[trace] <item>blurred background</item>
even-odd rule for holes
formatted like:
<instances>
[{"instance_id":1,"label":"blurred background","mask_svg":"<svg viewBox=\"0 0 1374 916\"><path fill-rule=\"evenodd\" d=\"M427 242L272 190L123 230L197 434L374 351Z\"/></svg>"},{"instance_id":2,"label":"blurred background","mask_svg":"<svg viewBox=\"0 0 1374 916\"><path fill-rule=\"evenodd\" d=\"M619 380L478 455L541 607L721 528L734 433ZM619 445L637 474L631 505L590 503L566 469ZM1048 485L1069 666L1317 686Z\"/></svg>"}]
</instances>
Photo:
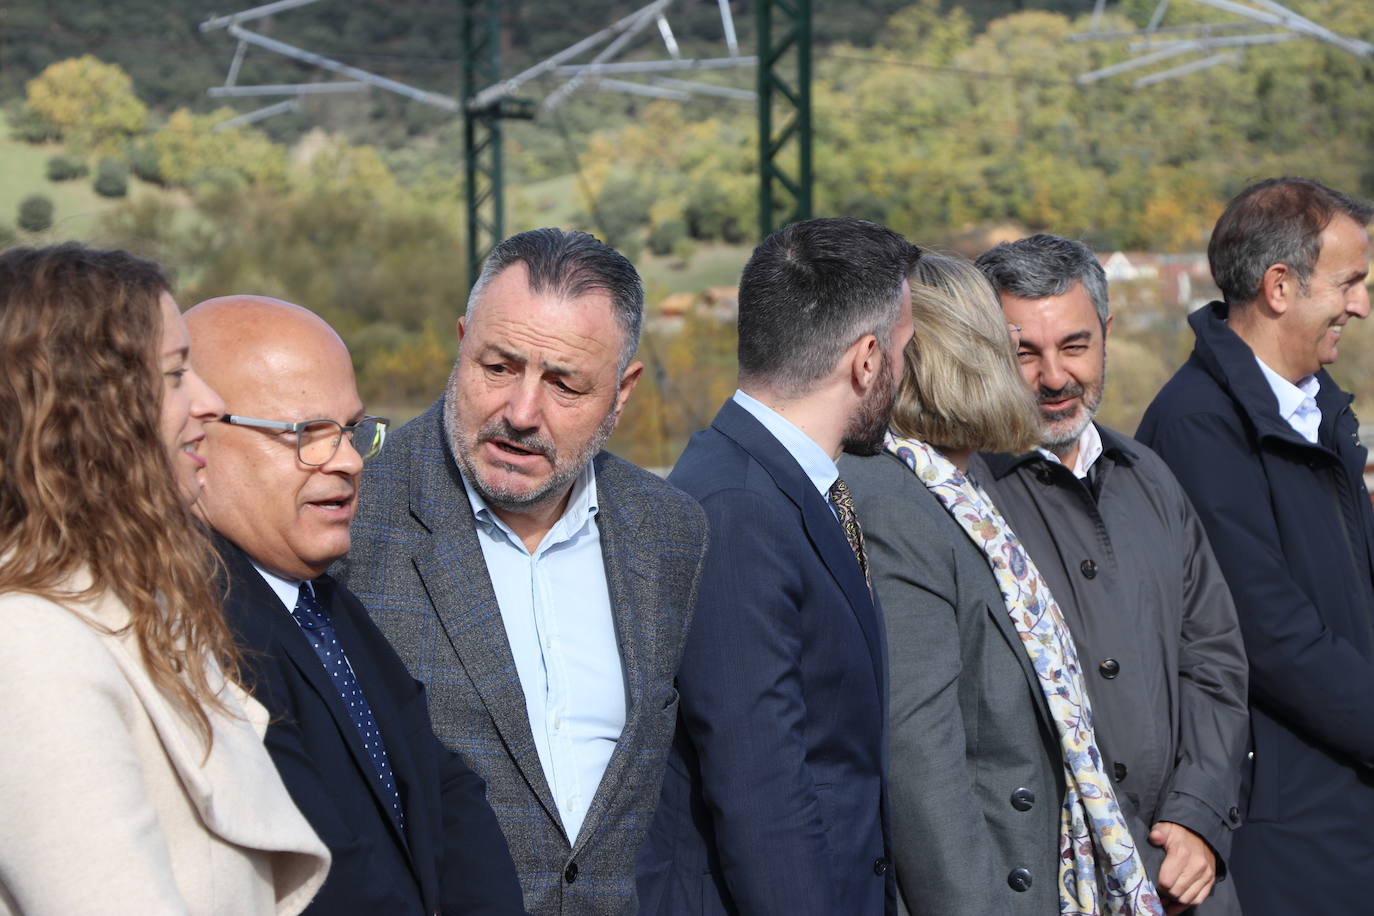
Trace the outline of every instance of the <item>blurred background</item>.
<instances>
[{"instance_id":1,"label":"blurred background","mask_svg":"<svg viewBox=\"0 0 1374 916\"><path fill-rule=\"evenodd\" d=\"M200 0L11 1L0 7L0 245L80 240L155 256L174 272L182 305L231 292L273 295L311 307L336 326L351 346L368 409L405 420L441 394L455 351L454 326L470 282L464 155L475 156L460 107L415 98L357 77L356 71L449 100L467 98L463 69L475 46L462 21L473 0L300 0L263 15L202 30L201 25L246 9ZM1353 194L1374 197L1374 4L1363 0L1111 0L879 0L814 3L810 4L808 82L813 215L856 215L888 224L921 245L973 256L996 242L1042 230L1083 239L1099 253L1110 278L1115 320L1103 421L1126 432L1192 346L1185 315L1215 295L1204 256L1209 230L1227 199L1253 180L1281 174L1308 175ZM619 22L622 28L505 94L529 103L519 117L502 120L499 182L505 234L548 224L590 230L629 255L645 277L649 306L641 357L648 367L610 447L640 465L667 467L733 388L735 282L760 232L758 66L679 67L648 76L575 75L600 50L617 62L722 60L755 54L761 1L665 0L631 28L623 25L643 4L584 0L510 0L486 4L496 48L482 59L507 79ZM1367 327L1351 325L1332 375L1363 404L1374 396L1374 356ZM287 87L277 97L234 95L222 87ZM280 45L348 65L345 71L280 51ZM346 80L352 87L290 88Z\"/></svg>"}]
</instances>

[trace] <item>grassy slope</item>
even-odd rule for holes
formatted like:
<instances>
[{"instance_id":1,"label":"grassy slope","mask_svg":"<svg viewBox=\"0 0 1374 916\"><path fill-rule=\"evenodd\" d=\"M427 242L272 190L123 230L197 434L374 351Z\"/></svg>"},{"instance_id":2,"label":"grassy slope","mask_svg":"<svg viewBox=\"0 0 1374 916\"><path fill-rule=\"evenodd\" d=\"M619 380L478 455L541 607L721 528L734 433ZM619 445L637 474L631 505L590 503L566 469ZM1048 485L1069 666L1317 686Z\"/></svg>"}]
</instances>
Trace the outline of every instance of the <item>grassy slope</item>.
<instances>
[{"instance_id":1,"label":"grassy slope","mask_svg":"<svg viewBox=\"0 0 1374 916\"><path fill-rule=\"evenodd\" d=\"M49 197L54 203L54 222L51 230L38 234L20 233L22 240L41 243L66 239L89 239L95 232L99 216L116 205L119 201L100 197L93 189L95 159L88 162L91 172L82 178L64 182L50 182L46 176L48 158L65 151L61 143L35 145L11 138L4 114L0 111L0 225L16 227L20 202L29 195L39 193ZM129 180L129 195L166 192L131 176Z\"/></svg>"}]
</instances>

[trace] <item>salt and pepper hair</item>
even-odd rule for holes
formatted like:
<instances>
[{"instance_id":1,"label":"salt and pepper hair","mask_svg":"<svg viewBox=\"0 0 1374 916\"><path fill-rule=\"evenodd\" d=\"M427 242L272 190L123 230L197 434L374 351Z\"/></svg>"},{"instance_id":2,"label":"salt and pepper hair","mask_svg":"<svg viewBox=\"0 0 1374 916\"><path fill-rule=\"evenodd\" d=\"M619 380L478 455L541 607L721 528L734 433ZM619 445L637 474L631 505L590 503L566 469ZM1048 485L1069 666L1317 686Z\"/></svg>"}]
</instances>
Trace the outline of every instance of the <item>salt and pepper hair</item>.
<instances>
[{"instance_id":1,"label":"salt and pepper hair","mask_svg":"<svg viewBox=\"0 0 1374 916\"><path fill-rule=\"evenodd\" d=\"M1231 201L1215 225L1207 250L1212 275L1226 302L1233 307L1245 306L1259 298L1265 273L1274 264L1283 264L1293 273L1304 295L1320 253L1322 233L1338 214L1346 215L1363 227L1374 217L1374 207L1307 178L1279 177L1252 184Z\"/></svg>"},{"instance_id":2,"label":"salt and pepper hair","mask_svg":"<svg viewBox=\"0 0 1374 916\"><path fill-rule=\"evenodd\" d=\"M1042 432L1034 399L1019 373L1009 329L994 290L976 266L963 257L926 253L910 279L915 333L905 352L905 365L890 424L896 433L940 448L1019 453L1038 446Z\"/></svg>"},{"instance_id":3,"label":"salt and pepper hair","mask_svg":"<svg viewBox=\"0 0 1374 916\"><path fill-rule=\"evenodd\" d=\"M1075 283L1082 283L1091 300L1104 330L1109 316L1109 305L1106 275L1095 254L1082 242L1049 234L1041 233L1012 242L1001 243L979 256L975 262L998 294L1007 293L1025 299L1041 299L1065 294Z\"/></svg>"},{"instance_id":4,"label":"salt and pepper hair","mask_svg":"<svg viewBox=\"0 0 1374 916\"><path fill-rule=\"evenodd\" d=\"M742 272L739 292L738 359L741 384L763 384L789 396L803 396L833 369L844 352L863 335L873 333L884 346L899 316L903 283L920 257L920 250L900 235L875 223L853 218L822 218L793 223L773 233L756 248Z\"/></svg>"},{"instance_id":5,"label":"salt and pepper hair","mask_svg":"<svg viewBox=\"0 0 1374 916\"><path fill-rule=\"evenodd\" d=\"M614 316L624 335L618 372L623 375L639 345L644 307L644 292L641 279L633 265L623 255L588 233L550 228L541 228L516 234L501 242L489 255L468 299L467 316L472 315L488 285L498 275L517 262L526 265L530 292L554 296L569 303L594 292L604 292L611 300Z\"/></svg>"}]
</instances>

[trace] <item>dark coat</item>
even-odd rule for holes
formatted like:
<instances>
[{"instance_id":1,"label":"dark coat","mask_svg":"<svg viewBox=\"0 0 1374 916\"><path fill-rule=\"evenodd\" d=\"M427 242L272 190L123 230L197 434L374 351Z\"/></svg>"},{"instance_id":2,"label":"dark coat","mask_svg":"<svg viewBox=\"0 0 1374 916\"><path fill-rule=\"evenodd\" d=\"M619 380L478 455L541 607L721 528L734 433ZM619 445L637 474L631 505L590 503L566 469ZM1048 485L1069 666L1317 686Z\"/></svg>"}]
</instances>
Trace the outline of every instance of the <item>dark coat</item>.
<instances>
[{"instance_id":1,"label":"dark coat","mask_svg":"<svg viewBox=\"0 0 1374 916\"><path fill-rule=\"evenodd\" d=\"M883 607L890 668L890 820L900 913L940 916L1046 916L1058 912L1057 878L1064 771L1061 747L1040 684L985 555L933 494L902 461L889 453L868 457L843 456L838 468L851 489L864 532L874 589Z\"/></svg>"},{"instance_id":2,"label":"dark coat","mask_svg":"<svg viewBox=\"0 0 1374 916\"><path fill-rule=\"evenodd\" d=\"M1218 855L1218 873L1224 876L1234 828L1239 826L1239 772L1245 753L1247 732L1245 656L1234 605L1199 518L1175 478L1157 455L1136 441L1099 425L1104 451L1093 467L1091 484L1077 479L1070 469L1034 451L1020 456L986 455L972 464L976 478L985 486L1049 584L1075 639L1093 709L1095 734L1133 836L1152 880L1158 876L1164 850L1148 842L1149 829L1158 821L1178 822L1206 840ZM1215 888L1209 910L1230 910L1231 886L1224 882Z\"/></svg>"},{"instance_id":3,"label":"dark coat","mask_svg":"<svg viewBox=\"0 0 1374 916\"><path fill-rule=\"evenodd\" d=\"M376 773L349 714L305 635L242 550L222 539L217 541L229 575L225 614L244 653L245 679L273 718L264 741L293 799L334 857L327 881L306 911L327 916L434 913L507 915L524 913L514 867L480 779L459 757L444 750L431 732L425 695L351 593L327 576L314 581L317 598L330 617L339 641L373 712L395 774L407 819L404 837L391 816Z\"/></svg>"},{"instance_id":4,"label":"dark coat","mask_svg":"<svg viewBox=\"0 0 1374 916\"><path fill-rule=\"evenodd\" d=\"M1247 825L1237 836L1231 862L1246 915L1367 912L1374 865L1374 587L1374 517L1362 478L1366 456L1349 396L1322 370L1317 402L1322 414L1318 444L1309 444L1278 415L1277 402L1249 347L1225 323L1226 305L1216 302L1189 317L1197 339L1193 353L1147 410L1139 432L1169 463L1198 508L1234 596L1249 658L1253 756L1247 771Z\"/></svg>"},{"instance_id":5,"label":"dark coat","mask_svg":"<svg viewBox=\"0 0 1374 916\"><path fill-rule=\"evenodd\" d=\"M365 466L350 553L339 565L342 579L356 590L413 673L427 684L435 732L482 776L516 864L527 909L536 916L623 916L638 912L634 865L658 800L664 762L677 720L677 693L673 686L705 553L706 521L696 502L654 475L604 451L593 458L598 502L597 523L613 620L625 676L627 704L624 727L576 839L567 837L534 743L524 694L478 537L471 505L442 427L443 399L389 438L385 449Z\"/></svg>"},{"instance_id":6,"label":"dark coat","mask_svg":"<svg viewBox=\"0 0 1374 916\"><path fill-rule=\"evenodd\" d=\"M663 795L642 860L641 885L645 914L747 914L751 916L877 916L884 912L889 870L882 818L885 769L885 651L881 620L842 528L801 467L765 427L739 405L729 400L708 429L694 435L669 480L701 501L711 526L711 538L693 625L678 678L682 719L665 774Z\"/></svg>"}]
</instances>

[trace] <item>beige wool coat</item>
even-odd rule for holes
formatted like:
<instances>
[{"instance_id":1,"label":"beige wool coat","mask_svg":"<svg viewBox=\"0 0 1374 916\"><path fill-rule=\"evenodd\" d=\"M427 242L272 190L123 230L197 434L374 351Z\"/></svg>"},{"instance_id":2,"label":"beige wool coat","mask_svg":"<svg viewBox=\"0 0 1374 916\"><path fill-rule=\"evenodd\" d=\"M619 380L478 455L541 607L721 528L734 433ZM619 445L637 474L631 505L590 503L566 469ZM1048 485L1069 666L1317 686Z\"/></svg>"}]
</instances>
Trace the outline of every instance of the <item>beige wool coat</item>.
<instances>
[{"instance_id":1,"label":"beige wool coat","mask_svg":"<svg viewBox=\"0 0 1374 916\"><path fill-rule=\"evenodd\" d=\"M191 719L155 687L145 671L133 634L107 634L76 615L116 629L129 621L127 608L108 594L90 603L60 605L30 594L0 594L0 874L0 916L193 914L199 916L247 916L300 913L323 882L329 866L329 852L293 804L261 742L269 719L263 707L216 671L211 672L232 715L211 712L215 740L208 756Z\"/></svg>"}]
</instances>

